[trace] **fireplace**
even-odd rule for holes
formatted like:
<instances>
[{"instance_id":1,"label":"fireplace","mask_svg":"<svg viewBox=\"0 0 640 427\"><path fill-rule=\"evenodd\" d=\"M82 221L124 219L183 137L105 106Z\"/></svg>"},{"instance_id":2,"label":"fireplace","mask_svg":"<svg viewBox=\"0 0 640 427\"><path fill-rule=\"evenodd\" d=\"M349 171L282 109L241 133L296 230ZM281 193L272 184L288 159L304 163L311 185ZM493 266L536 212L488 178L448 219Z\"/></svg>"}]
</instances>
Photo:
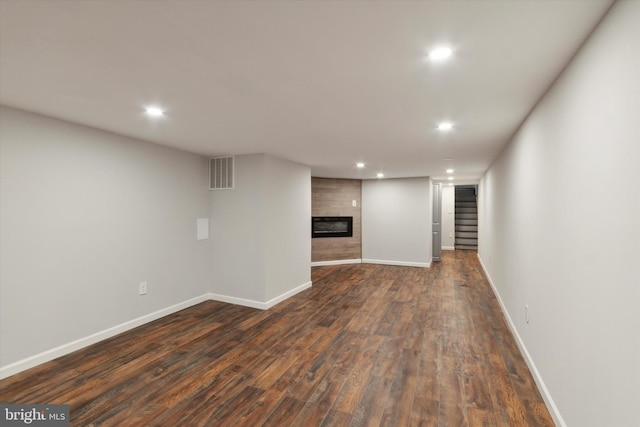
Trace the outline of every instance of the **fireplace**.
<instances>
[{"instance_id":1,"label":"fireplace","mask_svg":"<svg viewBox=\"0 0 640 427\"><path fill-rule=\"evenodd\" d=\"M331 217L325 216L314 216L312 219L312 238L335 237L353 237L353 217L340 216L340 217L335 216Z\"/></svg>"}]
</instances>

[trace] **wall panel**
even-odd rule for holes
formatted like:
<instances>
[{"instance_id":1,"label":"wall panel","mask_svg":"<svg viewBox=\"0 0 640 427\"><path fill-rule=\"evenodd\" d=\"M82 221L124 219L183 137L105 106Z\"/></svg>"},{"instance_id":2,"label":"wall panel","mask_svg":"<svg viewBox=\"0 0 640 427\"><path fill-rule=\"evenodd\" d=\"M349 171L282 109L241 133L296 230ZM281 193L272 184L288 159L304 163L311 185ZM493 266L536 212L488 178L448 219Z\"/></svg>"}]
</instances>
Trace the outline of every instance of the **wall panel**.
<instances>
[{"instance_id":1,"label":"wall panel","mask_svg":"<svg viewBox=\"0 0 640 427\"><path fill-rule=\"evenodd\" d=\"M346 179L312 178L312 216L353 216L353 237L349 238L344 237L332 238L312 238L312 262L355 259L361 259L361 180ZM353 200L357 202L353 207Z\"/></svg>"}]
</instances>

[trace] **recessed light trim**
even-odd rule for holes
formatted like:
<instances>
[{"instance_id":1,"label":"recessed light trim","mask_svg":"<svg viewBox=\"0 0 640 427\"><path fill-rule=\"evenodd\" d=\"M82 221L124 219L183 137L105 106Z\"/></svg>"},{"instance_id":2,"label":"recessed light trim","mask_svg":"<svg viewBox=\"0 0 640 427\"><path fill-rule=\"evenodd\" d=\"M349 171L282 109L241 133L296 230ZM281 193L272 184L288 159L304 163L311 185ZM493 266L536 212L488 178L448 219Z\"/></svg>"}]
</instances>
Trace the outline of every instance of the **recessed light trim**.
<instances>
[{"instance_id":1,"label":"recessed light trim","mask_svg":"<svg viewBox=\"0 0 640 427\"><path fill-rule=\"evenodd\" d=\"M428 59L432 61L441 61L445 60L450 57L453 53L452 48L446 46L443 46L432 49L428 54Z\"/></svg>"},{"instance_id":2,"label":"recessed light trim","mask_svg":"<svg viewBox=\"0 0 640 427\"><path fill-rule=\"evenodd\" d=\"M450 168L446 170L446 173L450 174L454 172L454 171L455 170Z\"/></svg>"},{"instance_id":3,"label":"recessed light trim","mask_svg":"<svg viewBox=\"0 0 640 427\"><path fill-rule=\"evenodd\" d=\"M360 169L364 168L365 167L365 163L361 162L357 162L359 163L356 163L356 167Z\"/></svg>"},{"instance_id":4,"label":"recessed light trim","mask_svg":"<svg viewBox=\"0 0 640 427\"><path fill-rule=\"evenodd\" d=\"M448 180L454 180L454 177L448 177Z\"/></svg>"},{"instance_id":5,"label":"recessed light trim","mask_svg":"<svg viewBox=\"0 0 640 427\"><path fill-rule=\"evenodd\" d=\"M155 118L162 117L166 114L165 113L163 109L157 106L147 106L149 107L145 107L145 113L147 116Z\"/></svg>"},{"instance_id":6,"label":"recessed light trim","mask_svg":"<svg viewBox=\"0 0 640 427\"><path fill-rule=\"evenodd\" d=\"M449 131L453 129L453 123L445 121L438 124L437 129L440 131L445 132Z\"/></svg>"},{"instance_id":7,"label":"recessed light trim","mask_svg":"<svg viewBox=\"0 0 640 427\"><path fill-rule=\"evenodd\" d=\"M377 178L384 178L384 173L380 172L376 174Z\"/></svg>"}]
</instances>

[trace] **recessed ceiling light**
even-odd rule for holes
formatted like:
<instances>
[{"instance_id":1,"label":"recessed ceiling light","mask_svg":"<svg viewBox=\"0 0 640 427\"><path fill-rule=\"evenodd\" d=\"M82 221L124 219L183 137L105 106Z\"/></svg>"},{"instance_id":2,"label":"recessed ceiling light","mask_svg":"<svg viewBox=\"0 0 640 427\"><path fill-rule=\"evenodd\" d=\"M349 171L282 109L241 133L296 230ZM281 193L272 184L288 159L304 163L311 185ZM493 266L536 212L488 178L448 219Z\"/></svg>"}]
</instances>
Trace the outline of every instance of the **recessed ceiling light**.
<instances>
[{"instance_id":1,"label":"recessed ceiling light","mask_svg":"<svg viewBox=\"0 0 640 427\"><path fill-rule=\"evenodd\" d=\"M375 175L379 178L383 178L384 177L384 173L380 173L382 172L376 174L378 175Z\"/></svg>"},{"instance_id":2,"label":"recessed ceiling light","mask_svg":"<svg viewBox=\"0 0 640 427\"><path fill-rule=\"evenodd\" d=\"M447 168L446 173L450 174L454 172L454 169L448 169Z\"/></svg>"},{"instance_id":3,"label":"recessed ceiling light","mask_svg":"<svg viewBox=\"0 0 640 427\"><path fill-rule=\"evenodd\" d=\"M150 117L155 117L153 118L165 116L164 115L164 111L159 107L155 106L150 106L145 108L145 113Z\"/></svg>"},{"instance_id":4,"label":"recessed ceiling light","mask_svg":"<svg viewBox=\"0 0 640 427\"><path fill-rule=\"evenodd\" d=\"M448 177L448 180L454 180L454 177Z\"/></svg>"},{"instance_id":5,"label":"recessed ceiling light","mask_svg":"<svg viewBox=\"0 0 640 427\"><path fill-rule=\"evenodd\" d=\"M453 186L453 183L450 183L447 185L452 186Z\"/></svg>"},{"instance_id":6,"label":"recessed ceiling light","mask_svg":"<svg viewBox=\"0 0 640 427\"><path fill-rule=\"evenodd\" d=\"M454 159L450 157L446 157L448 158L444 158L441 160L446 161L453 161Z\"/></svg>"},{"instance_id":7,"label":"recessed ceiling light","mask_svg":"<svg viewBox=\"0 0 640 427\"><path fill-rule=\"evenodd\" d=\"M439 47L434 49L429 52L428 57L431 61L440 61L444 60L448 58L452 55L453 52L451 48L442 46L444 47Z\"/></svg>"},{"instance_id":8,"label":"recessed ceiling light","mask_svg":"<svg viewBox=\"0 0 640 427\"><path fill-rule=\"evenodd\" d=\"M442 122L438 124L437 129L440 131L448 131L452 129L453 128L453 124L450 122Z\"/></svg>"},{"instance_id":9,"label":"recessed ceiling light","mask_svg":"<svg viewBox=\"0 0 640 427\"><path fill-rule=\"evenodd\" d=\"M356 167L361 169L365 167L365 164L362 162L358 162L356 165Z\"/></svg>"}]
</instances>

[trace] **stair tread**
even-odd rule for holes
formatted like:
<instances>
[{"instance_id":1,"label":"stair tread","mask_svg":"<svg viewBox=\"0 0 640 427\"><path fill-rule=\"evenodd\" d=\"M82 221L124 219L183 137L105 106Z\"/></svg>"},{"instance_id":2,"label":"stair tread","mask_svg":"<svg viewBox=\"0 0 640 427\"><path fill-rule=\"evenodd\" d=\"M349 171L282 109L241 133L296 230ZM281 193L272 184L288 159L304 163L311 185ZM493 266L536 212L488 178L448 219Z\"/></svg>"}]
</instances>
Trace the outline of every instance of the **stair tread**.
<instances>
[{"instance_id":1,"label":"stair tread","mask_svg":"<svg viewBox=\"0 0 640 427\"><path fill-rule=\"evenodd\" d=\"M454 245L456 249L477 250L478 236L478 219L477 198L475 189L468 187L456 187L455 192L455 211L454 224L455 232Z\"/></svg>"},{"instance_id":2,"label":"stair tread","mask_svg":"<svg viewBox=\"0 0 640 427\"><path fill-rule=\"evenodd\" d=\"M468 238L477 240L478 236L478 233L476 232L468 232L456 231L455 236L456 234L456 238L463 238L467 239Z\"/></svg>"}]
</instances>

